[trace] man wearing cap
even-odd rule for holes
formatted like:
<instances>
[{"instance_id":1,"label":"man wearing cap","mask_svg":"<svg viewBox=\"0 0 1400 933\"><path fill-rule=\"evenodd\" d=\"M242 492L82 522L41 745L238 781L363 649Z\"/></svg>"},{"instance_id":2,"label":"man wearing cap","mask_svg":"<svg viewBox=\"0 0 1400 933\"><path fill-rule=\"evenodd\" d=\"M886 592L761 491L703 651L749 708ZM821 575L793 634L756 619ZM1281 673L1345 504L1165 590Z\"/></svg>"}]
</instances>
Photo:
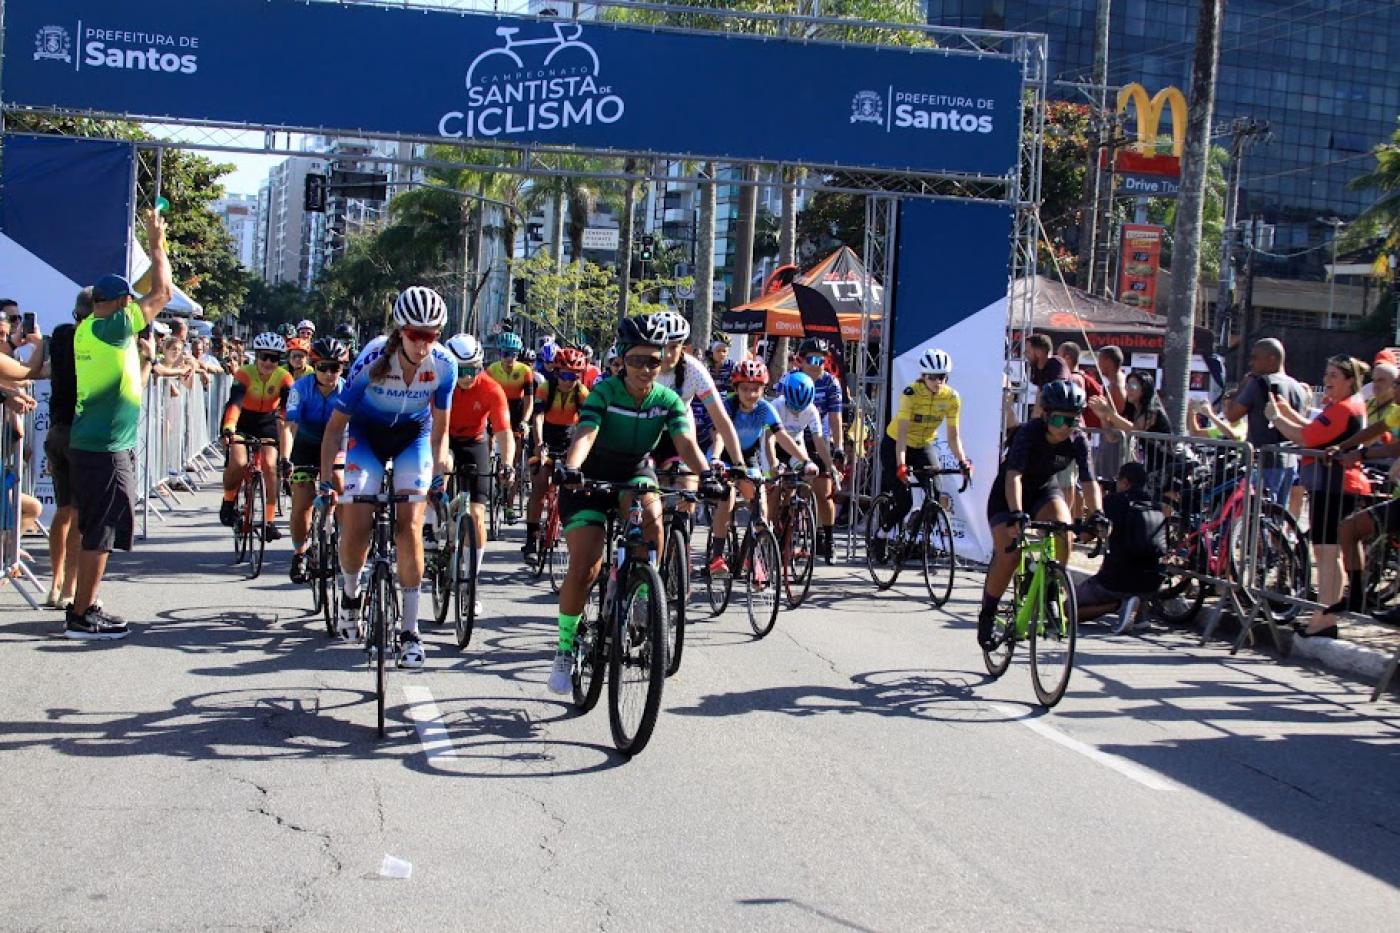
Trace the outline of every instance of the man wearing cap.
<instances>
[{"instance_id":1,"label":"man wearing cap","mask_svg":"<svg viewBox=\"0 0 1400 933\"><path fill-rule=\"evenodd\" d=\"M106 612L97 602L97 591L112 549L131 550L134 527L135 451L141 406L141 366L136 335L152 323L171 298L171 271L165 248L165 222L156 211L147 211L146 224L151 261L150 290L137 303L129 282L117 274L106 275L93 286L93 311L78 326L72 339L77 377L76 414L70 434L70 458L81 541L75 602L67 611L65 635L74 639L121 639L130 633L125 621Z\"/></svg>"}]
</instances>

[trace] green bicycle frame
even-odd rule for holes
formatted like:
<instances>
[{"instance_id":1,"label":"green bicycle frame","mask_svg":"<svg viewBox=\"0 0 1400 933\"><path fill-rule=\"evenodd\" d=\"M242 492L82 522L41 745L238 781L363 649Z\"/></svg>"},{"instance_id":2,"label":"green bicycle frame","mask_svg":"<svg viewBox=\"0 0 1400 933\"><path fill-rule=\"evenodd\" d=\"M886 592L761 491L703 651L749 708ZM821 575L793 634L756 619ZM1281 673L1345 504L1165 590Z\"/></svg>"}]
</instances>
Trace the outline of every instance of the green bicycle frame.
<instances>
[{"instance_id":1,"label":"green bicycle frame","mask_svg":"<svg viewBox=\"0 0 1400 933\"><path fill-rule=\"evenodd\" d=\"M1023 536L1018 552L1017 579L1024 579L1028 560L1035 559L1035 567L1026 591L1019 594L1014 621L1016 640L1026 640L1029 636L1032 619L1046 620L1048 616L1045 610L1045 602L1047 595L1046 570L1049 561L1057 560L1055 535L1048 535L1036 541L1030 541ZM1054 596L1059 603L1057 617L1062 623L1066 616L1062 593Z\"/></svg>"}]
</instances>

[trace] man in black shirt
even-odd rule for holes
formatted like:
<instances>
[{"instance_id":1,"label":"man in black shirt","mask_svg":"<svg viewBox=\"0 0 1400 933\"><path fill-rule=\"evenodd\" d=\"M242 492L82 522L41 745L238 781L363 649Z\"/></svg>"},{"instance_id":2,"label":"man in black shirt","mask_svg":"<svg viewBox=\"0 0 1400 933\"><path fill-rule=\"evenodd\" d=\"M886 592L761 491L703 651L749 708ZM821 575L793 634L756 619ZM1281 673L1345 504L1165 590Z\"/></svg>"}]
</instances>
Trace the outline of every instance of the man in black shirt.
<instances>
[{"instance_id":1,"label":"man in black shirt","mask_svg":"<svg viewBox=\"0 0 1400 933\"><path fill-rule=\"evenodd\" d=\"M1033 334L1025 340L1025 350L1030 382L1037 387L1043 387L1050 382L1069 379L1070 371L1064 360L1052 353L1053 345L1050 338L1043 334Z\"/></svg>"},{"instance_id":2,"label":"man in black shirt","mask_svg":"<svg viewBox=\"0 0 1400 933\"><path fill-rule=\"evenodd\" d=\"M1156 592L1162 581L1160 561L1165 549L1164 517L1160 505L1154 503L1147 490L1148 471L1141 463L1130 462L1123 465L1118 474L1116 492L1107 497L1104 504L1105 514L1112 524L1108 550L1097 573L1079 582L1075 588L1079 621L1088 621L1114 611L1129 600L1115 633L1126 630L1135 614L1136 600Z\"/></svg>"},{"instance_id":3,"label":"man in black shirt","mask_svg":"<svg viewBox=\"0 0 1400 933\"><path fill-rule=\"evenodd\" d=\"M1019 540L1030 520L1070 523L1073 519L1056 475L1072 464L1079 466L1085 510L1095 517L1101 517L1101 493L1090 466L1088 437L1076 428L1087 400L1083 389L1069 380L1055 380L1041 387L1039 404L1044 414L1016 427L988 498L987 513L993 536L992 561L985 578L983 599L978 622L978 641L984 650L994 650L997 645L993 633L998 605L1018 566L1018 555L1012 545ZM1062 562L1068 558L1069 544L1067 534L1057 540L1057 555Z\"/></svg>"},{"instance_id":4,"label":"man in black shirt","mask_svg":"<svg viewBox=\"0 0 1400 933\"><path fill-rule=\"evenodd\" d=\"M69 456L69 438L75 415L77 389L73 340L77 324L64 324L56 328L50 339L48 373L51 380L50 423L44 444L45 453L54 489L56 511L50 527L50 552L54 578L45 604L51 607L65 609L73 602L77 581L77 559L80 543L72 492L72 480ZM92 312L92 290L89 286L78 293L73 313L76 322L80 322Z\"/></svg>"}]
</instances>

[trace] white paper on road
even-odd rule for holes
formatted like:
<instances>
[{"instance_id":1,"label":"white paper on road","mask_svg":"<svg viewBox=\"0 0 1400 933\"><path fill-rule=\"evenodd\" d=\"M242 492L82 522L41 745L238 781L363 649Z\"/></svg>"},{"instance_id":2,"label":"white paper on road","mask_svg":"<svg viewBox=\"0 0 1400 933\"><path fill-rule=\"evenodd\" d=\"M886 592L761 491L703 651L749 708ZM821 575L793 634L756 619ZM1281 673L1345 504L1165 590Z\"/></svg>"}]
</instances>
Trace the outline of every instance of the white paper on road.
<instances>
[{"instance_id":1,"label":"white paper on road","mask_svg":"<svg viewBox=\"0 0 1400 933\"><path fill-rule=\"evenodd\" d=\"M380 870L380 875L387 878L408 880L412 873L412 863L398 858L392 855L386 854L383 859Z\"/></svg>"}]
</instances>

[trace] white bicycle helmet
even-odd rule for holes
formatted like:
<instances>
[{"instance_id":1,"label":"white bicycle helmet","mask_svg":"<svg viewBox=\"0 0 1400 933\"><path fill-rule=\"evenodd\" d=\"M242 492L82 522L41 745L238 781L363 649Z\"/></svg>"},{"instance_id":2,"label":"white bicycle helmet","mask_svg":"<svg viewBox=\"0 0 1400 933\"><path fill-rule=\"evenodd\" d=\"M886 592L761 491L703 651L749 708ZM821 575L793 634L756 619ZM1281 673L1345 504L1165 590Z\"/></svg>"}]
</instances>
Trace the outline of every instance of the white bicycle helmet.
<instances>
[{"instance_id":1,"label":"white bicycle helmet","mask_svg":"<svg viewBox=\"0 0 1400 933\"><path fill-rule=\"evenodd\" d=\"M685 340L689 337L691 328L689 323L680 313L673 311L663 311L652 314L654 325L663 329L667 344Z\"/></svg>"},{"instance_id":2,"label":"white bicycle helmet","mask_svg":"<svg viewBox=\"0 0 1400 933\"><path fill-rule=\"evenodd\" d=\"M603 360L604 366L608 366L613 362L619 358L620 354L618 347L614 345L608 348L604 355Z\"/></svg>"},{"instance_id":3,"label":"white bicycle helmet","mask_svg":"<svg viewBox=\"0 0 1400 933\"><path fill-rule=\"evenodd\" d=\"M951 357L945 350L934 348L924 352L919 359L919 370L921 375L941 375L946 376L951 373L953 366Z\"/></svg>"},{"instance_id":4,"label":"white bicycle helmet","mask_svg":"<svg viewBox=\"0 0 1400 933\"><path fill-rule=\"evenodd\" d=\"M316 330L315 323L308 319L300 321L297 325L297 330L299 331L305 329L311 330L314 334Z\"/></svg>"},{"instance_id":5,"label":"white bicycle helmet","mask_svg":"<svg viewBox=\"0 0 1400 933\"><path fill-rule=\"evenodd\" d=\"M617 345L626 347L637 346L648 346L663 347L672 341L664 322L656 320L661 315L651 314L629 316L623 318L618 327L617 336Z\"/></svg>"},{"instance_id":6,"label":"white bicycle helmet","mask_svg":"<svg viewBox=\"0 0 1400 933\"><path fill-rule=\"evenodd\" d=\"M274 332L269 331L258 334L251 343L251 348L253 352L266 351L285 353L287 349L286 341L282 336Z\"/></svg>"},{"instance_id":7,"label":"white bicycle helmet","mask_svg":"<svg viewBox=\"0 0 1400 933\"><path fill-rule=\"evenodd\" d=\"M484 351L476 337L468 334L458 334L448 339L445 345L450 354L461 364L481 364L484 358Z\"/></svg>"},{"instance_id":8,"label":"white bicycle helmet","mask_svg":"<svg viewBox=\"0 0 1400 933\"><path fill-rule=\"evenodd\" d=\"M400 327L442 328L447 318L447 309L444 299L434 290L425 286L410 286L401 292L395 302L393 313L394 323Z\"/></svg>"}]
</instances>

